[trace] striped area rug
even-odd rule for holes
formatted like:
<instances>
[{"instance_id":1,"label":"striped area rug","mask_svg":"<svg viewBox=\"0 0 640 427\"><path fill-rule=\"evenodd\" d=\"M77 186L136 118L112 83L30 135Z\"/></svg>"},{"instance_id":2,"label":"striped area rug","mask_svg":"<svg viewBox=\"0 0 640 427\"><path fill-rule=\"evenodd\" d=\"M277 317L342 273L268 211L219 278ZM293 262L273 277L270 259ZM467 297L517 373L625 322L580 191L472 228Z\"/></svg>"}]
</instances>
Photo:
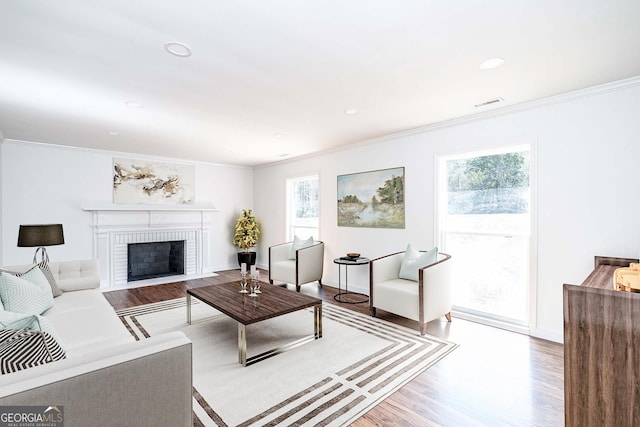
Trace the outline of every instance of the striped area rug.
<instances>
[{"instance_id":1,"label":"striped area rug","mask_svg":"<svg viewBox=\"0 0 640 427\"><path fill-rule=\"evenodd\" d=\"M236 322L206 305L195 300L192 306L192 325L186 324L186 300L182 298L118 311L119 316L135 337L139 339L179 329L193 342L194 426L251 426L284 425L335 426L348 425L409 381L454 350L458 345L432 336L422 336L416 331L330 304L323 304L323 337L245 368L238 363L237 332ZM313 332L313 313L311 308L247 326L248 357L309 335ZM258 300L249 299L247 304L258 304Z\"/></svg>"}]
</instances>

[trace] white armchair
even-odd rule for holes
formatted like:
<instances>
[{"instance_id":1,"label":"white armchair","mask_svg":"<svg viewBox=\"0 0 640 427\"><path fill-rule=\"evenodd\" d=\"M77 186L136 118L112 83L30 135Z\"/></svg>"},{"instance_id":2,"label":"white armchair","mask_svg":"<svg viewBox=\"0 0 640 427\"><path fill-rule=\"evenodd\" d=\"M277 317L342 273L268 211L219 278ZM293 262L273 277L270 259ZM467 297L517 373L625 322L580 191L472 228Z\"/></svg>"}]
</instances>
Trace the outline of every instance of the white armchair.
<instances>
[{"instance_id":1,"label":"white armchair","mask_svg":"<svg viewBox=\"0 0 640 427\"><path fill-rule=\"evenodd\" d=\"M324 243L321 241L317 241L311 246L296 250L295 259L290 259L290 253L293 242L289 242L282 244L269 247L269 281L272 285L274 280L289 283L295 284L298 293L302 284L312 282L317 280L320 286L323 273L324 255Z\"/></svg>"},{"instance_id":2,"label":"white armchair","mask_svg":"<svg viewBox=\"0 0 640 427\"><path fill-rule=\"evenodd\" d=\"M372 316L376 317L376 307L384 310L419 322L420 332L423 336L426 332L426 323L444 315L451 322L450 314L452 303L452 264L450 254L438 253L437 262L418 268L418 282L399 278L399 274L405 252L403 251L375 259L370 262L370 307Z\"/></svg>"}]
</instances>

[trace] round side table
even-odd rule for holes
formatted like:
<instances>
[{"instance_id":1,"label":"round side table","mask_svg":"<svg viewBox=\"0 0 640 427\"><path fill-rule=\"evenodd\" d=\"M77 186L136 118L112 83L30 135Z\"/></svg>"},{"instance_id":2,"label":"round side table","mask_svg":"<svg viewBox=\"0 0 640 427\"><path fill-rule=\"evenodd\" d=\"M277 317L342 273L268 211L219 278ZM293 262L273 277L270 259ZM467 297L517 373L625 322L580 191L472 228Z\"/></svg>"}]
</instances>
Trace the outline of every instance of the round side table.
<instances>
[{"instance_id":1,"label":"round side table","mask_svg":"<svg viewBox=\"0 0 640 427\"><path fill-rule=\"evenodd\" d=\"M354 292L348 292L348 266L363 265L369 264L370 260L367 258L360 257L356 258L349 258L343 257L334 259L334 263L338 264L339 274L339 286L338 293L334 296L334 300L341 303L356 304L365 303L369 301L369 297L365 294ZM341 286L341 274L342 266L345 266L345 289L342 293ZM347 300L346 296L351 295L365 297L358 300Z\"/></svg>"}]
</instances>

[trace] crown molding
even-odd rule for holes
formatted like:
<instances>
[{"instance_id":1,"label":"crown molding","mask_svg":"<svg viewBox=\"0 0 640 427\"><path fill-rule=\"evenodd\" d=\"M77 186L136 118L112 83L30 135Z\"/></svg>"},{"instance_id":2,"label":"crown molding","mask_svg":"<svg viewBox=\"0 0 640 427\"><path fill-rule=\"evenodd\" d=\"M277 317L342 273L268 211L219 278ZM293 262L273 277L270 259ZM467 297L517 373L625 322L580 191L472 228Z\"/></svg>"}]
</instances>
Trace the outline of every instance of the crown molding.
<instances>
[{"instance_id":1,"label":"crown molding","mask_svg":"<svg viewBox=\"0 0 640 427\"><path fill-rule=\"evenodd\" d=\"M426 133L432 131L487 119L540 108L616 91L640 86L640 75L630 78L616 81L586 88L551 96L517 104L500 107L494 109L430 124L411 129L357 142L332 149L261 165L255 167L256 169L294 162L327 154L380 143L400 138Z\"/></svg>"},{"instance_id":2,"label":"crown molding","mask_svg":"<svg viewBox=\"0 0 640 427\"><path fill-rule=\"evenodd\" d=\"M589 97L634 87L640 86L640 75L635 77L590 87L521 103L502 107L440 122L435 123L369 140L370 143L379 142L422 133L438 129L455 126L472 122L540 108Z\"/></svg>"},{"instance_id":3,"label":"crown molding","mask_svg":"<svg viewBox=\"0 0 640 427\"><path fill-rule=\"evenodd\" d=\"M110 155L115 157L130 158L153 161L174 162L188 164L200 164L204 165L224 168L243 169L252 169L252 167L248 166L208 162L189 159L175 158L128 152L115 151L103 149L83 147L49 143L11 139L5 139L3 142L0 138L0 142L8 143L18 145L30 145L57 149L96 153Z\"/></svg>"}]
</instances>

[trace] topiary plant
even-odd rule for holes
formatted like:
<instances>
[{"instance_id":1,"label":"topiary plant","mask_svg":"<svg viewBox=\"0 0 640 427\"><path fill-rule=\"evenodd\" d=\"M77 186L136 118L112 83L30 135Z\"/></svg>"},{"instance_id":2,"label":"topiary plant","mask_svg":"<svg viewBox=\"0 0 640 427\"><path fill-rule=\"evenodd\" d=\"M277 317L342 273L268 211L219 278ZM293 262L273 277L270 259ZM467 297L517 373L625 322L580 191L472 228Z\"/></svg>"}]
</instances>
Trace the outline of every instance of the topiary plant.
<instances>
[{"instance_id":1,"label":"topiary plant","mask_svg":"<svg viewBox=\"0 0 640 427\"><path fill-rule=\"evenodd\" d=\"M236 221L234 237L232 243L246 252L257 243L260 232L258 222L250 209L243 209L243 211Z\"/></svg>"}]
</instances>

